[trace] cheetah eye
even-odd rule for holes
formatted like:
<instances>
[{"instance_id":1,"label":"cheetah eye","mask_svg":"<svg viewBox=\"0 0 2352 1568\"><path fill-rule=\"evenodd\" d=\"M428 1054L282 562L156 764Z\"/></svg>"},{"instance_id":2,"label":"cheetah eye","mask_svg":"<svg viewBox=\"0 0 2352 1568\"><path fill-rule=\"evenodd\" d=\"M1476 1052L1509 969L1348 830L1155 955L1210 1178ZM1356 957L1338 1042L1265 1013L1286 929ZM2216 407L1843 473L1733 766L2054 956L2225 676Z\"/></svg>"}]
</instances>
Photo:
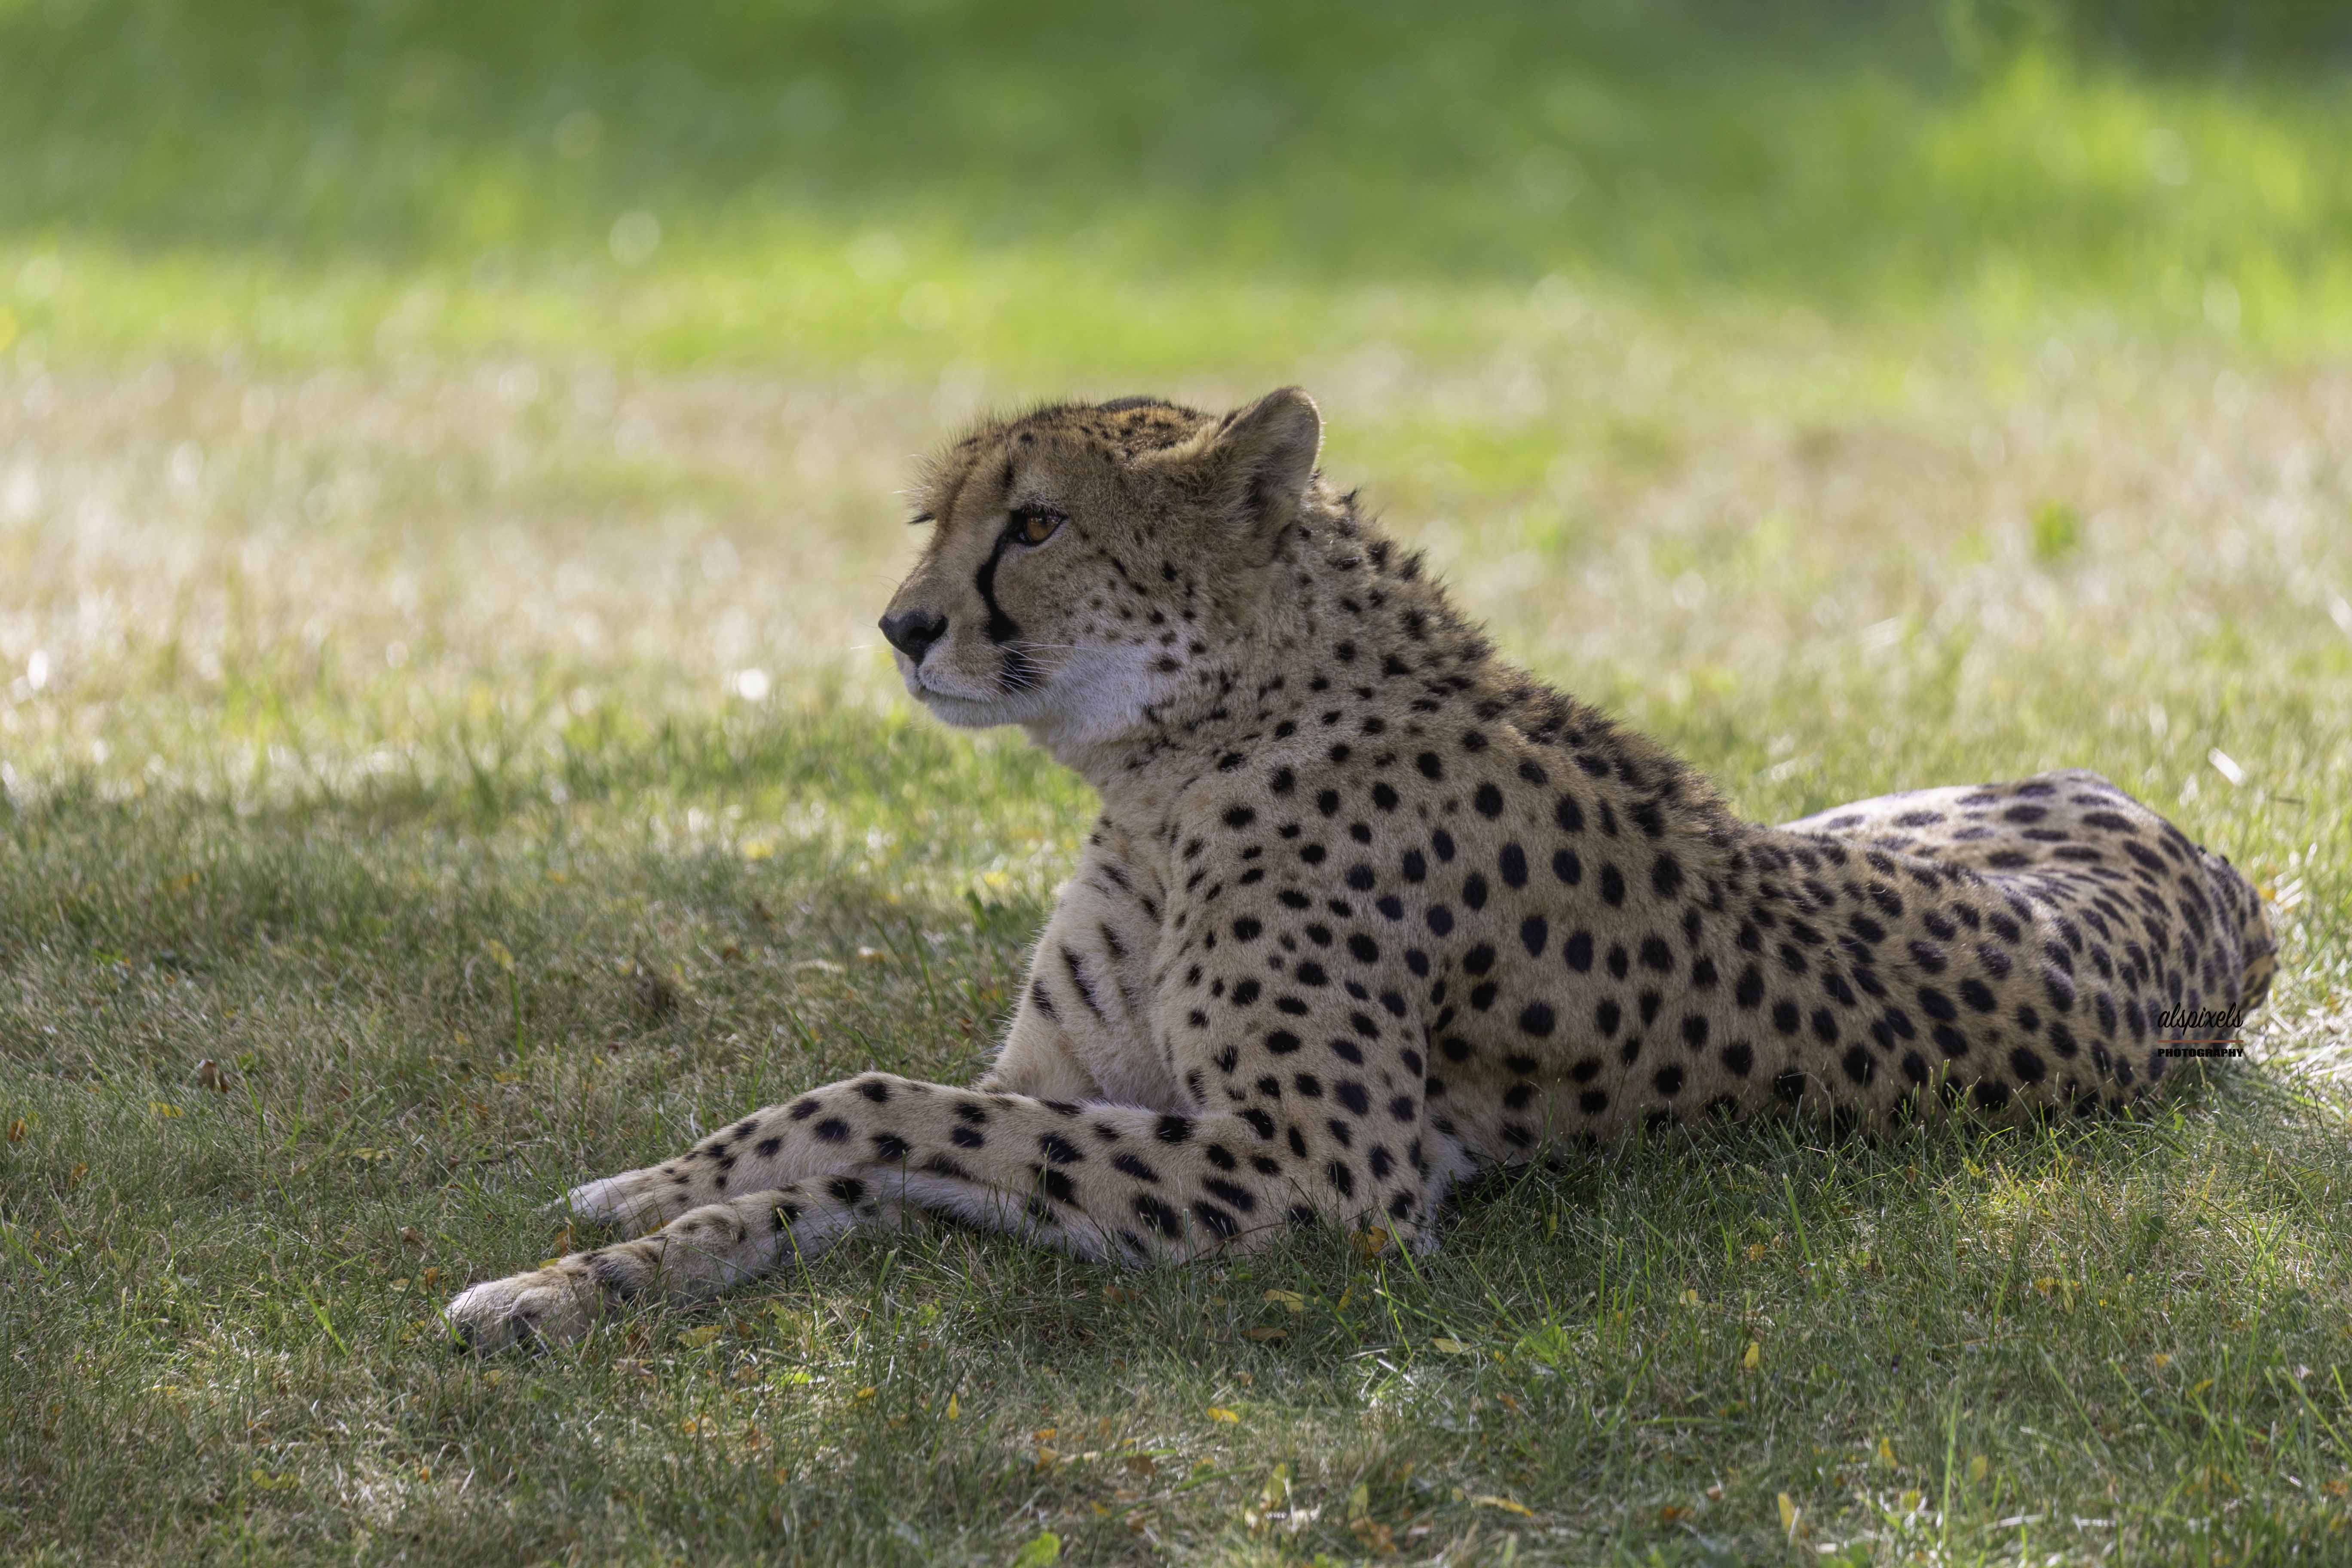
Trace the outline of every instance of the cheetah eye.
<instances>
[{"instance_id":1,"label":"cheetah eye","mask_svg":"<svg viewBox=\"0 0 2352 1568\"><path fill-rule=\"evenodd\" d=\"M1011 516L1012 531L1019 542L1031 546L1041 545L1053 536L1066 520L1063 514L1049 508L1032 506L1017 510Z\"/></svg>"}]
</instances>

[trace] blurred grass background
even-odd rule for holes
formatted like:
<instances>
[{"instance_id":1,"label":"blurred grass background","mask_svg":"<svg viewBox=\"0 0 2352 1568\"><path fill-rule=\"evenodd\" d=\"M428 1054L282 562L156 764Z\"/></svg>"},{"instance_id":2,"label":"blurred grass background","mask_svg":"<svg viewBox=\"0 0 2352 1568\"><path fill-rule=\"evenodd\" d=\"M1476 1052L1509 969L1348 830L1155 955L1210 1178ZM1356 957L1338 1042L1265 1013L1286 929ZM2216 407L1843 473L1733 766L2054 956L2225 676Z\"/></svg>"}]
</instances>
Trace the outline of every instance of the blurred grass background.
<instances>
[{"instance_id":1,"label":"blurred grass background","mask_svg":"<svg viewBox=\"0 0 2352 1568\"><path fill-rule=\"evenodd\" d=\"M2352 16L2308 0L1955 0L1940 5L1245 5L180 4L0 0L0 1549L29 1561L1002 1561L1053 1533L1074 1559L1813 1562L2326 1561L2348 1528L2352 819ZM524 1366L447 1362L430 1325L452 1288L567 1245L539 1205L583 1176L647 1163L744 1106L866 1067L961 1078L981 1062L1090 802L1015 738L951 736L907 710L871 622L912 548L896 496L916 456L992 406L1151 389L1216 405L1299 380L1326 409L1328 468L1431 556L1516 658L1660 734L1766 819L1906 785L2094 765L2247 867L2273 901L2284 965L2253 1054L2169 1122L2043 1142L1962 1133L1825 1152L1771 1130L1636 1151L1475 1200L1425 1274L1318 1250L1130 1281L960 1237L852 1247L814 1276Z\"/></svg>"},{"instance_id":2,"label":"blurred grass background","mask_svg":"<svg viewBox=\"0 0 2352 1568\"><path fill-rule=\"evenodd\" d=\"M2216 332L2293 355L2340 347L2352 325L2341 7L2297 0L2234 6L1958 0L1934 5L1475 5L1437 19L1413 5L1123 6L948 4L488 6L418 3L263 5L14 0L0 9L0 225L18 262L58 255L16 290L17 331L58 350L233 347L303 363L410 349L554 348L682 363L973 357L1016 377L1269 364L1362 332L1367 290L1404 290L1413 340L1438 348L1499 329L1495 305L1552 274L1685 307L1790 306L2013 336L2089 313L2137 329Z\"/></svg>"}]
</instances>

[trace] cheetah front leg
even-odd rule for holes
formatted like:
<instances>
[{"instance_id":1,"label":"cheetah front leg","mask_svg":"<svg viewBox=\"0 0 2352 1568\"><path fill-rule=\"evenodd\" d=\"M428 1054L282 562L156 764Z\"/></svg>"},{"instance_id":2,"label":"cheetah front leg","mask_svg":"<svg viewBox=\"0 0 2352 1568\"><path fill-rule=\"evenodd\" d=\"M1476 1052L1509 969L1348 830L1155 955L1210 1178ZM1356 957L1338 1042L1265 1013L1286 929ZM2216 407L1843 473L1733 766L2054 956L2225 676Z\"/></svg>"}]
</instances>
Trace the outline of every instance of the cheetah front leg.
<instances>
[{"instance_id":1,"label":"cheetah front leg","mask_svg":"<svg viewBox=\"0 0 2352 1568\"><path fill-rule=\"evenodd\" d=\"M1041 1100L1028 1096L954 1089L874 1072L828 1087L738 1123L726 1196L698 1205L649 1236L569 1256L546 1268L470 1288L446 1310L453 1333L472 1348L577 1337L614 1306L694 1300L820 1253L856 1226L892 1222L908 1205L989 1228L1010 1231L1079 1257L1175 1262L1252 1239L1285 1223L1323 1218L1333 1193L1328 1184L1299 1184L1279 1152L1276 1122L1262 1111L1193 1117L1129 1106ZM827 1173L782 1180L780 1176L829 1165Z\"/></svg>"},{"instance_id":2,"label":"cheetah front leg","mask_svg":"<svg viewBox=\"0 0 2352 1568\"><path fill-rule=\"evenodd\" d=\"M856 1226L896 1220L897 1204L865 1192L854 1179L836 1179L823 1189L801 1184L748 1193L691 1210L653 1234L630 1242L567 1256L543 1268L473 1286L453 1300L444 1314L456 1339L467 1348L488 1351L516 1342L567 1342L583 1336L609 1307L641 1300L697 1300L773 1271L796 1258L811 1260Z\"/></svg>"}]
</instances>

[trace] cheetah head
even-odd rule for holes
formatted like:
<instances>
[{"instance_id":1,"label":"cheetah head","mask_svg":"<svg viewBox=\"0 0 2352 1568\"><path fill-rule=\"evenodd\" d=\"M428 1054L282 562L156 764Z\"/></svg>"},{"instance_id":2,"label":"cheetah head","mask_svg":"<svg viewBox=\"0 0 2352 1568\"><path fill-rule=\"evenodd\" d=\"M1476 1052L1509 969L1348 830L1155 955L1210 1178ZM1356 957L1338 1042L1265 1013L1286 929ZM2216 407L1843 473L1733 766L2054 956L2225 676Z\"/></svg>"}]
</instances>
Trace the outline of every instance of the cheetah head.
<instances>
[{"instance_id":1,"label":"cheetah head","mask_svg":"<svg viewBox=\"0 0 2352 1568\"><path fill-rule=\"evenodd\" d=\"M1020 724L1055 750L1116 738L1150 721L1158 710L1203 686L1265 601L1279 542L1306 509L1329 502L1315 474L1322 421L1305 392L1286 387L1222 417L1149 398L1046 408L978 430L934 461L919 486L917 522L932 528L920 557L879 622L909 693L946 721L961 726Z\"/></svg>"}]
</instances>

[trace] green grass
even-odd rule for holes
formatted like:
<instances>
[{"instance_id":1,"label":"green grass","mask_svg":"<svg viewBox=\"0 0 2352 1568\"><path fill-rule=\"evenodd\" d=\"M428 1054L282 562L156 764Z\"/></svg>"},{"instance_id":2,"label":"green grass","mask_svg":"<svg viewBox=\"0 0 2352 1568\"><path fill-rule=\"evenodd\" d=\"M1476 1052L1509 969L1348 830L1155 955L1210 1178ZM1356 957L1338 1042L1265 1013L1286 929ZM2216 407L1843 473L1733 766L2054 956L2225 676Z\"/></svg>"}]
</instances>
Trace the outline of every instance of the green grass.
<instances>
[{"instance_id":1,"label":"green grass","mask_svg":"<svg viewBox=\"0 0 2352 1568\"><path fill-rule=\"evenodd\" d=\"M1476 7L1438 28L1407 9L1097 9L61 5L0 0L0 1555L28 1562L1003 1562L1050 1532L1068 1560L1808 1563L2326 1562L2352 1552L2352 826L2351 97L2293 5L2247 8L2217 35L2179 8L1953 6L1916 24L1820 5L1762 26L1717 7ZM453 1358L433 1325L448 1294L565 1245L545 1205L579 1179L648 1163L749 1107L866 1067L961 1079L982 1062L1091 803L1016 738L954 736L905 708L871 625L914 543L895 520L914 455L988 405L1068 391L1236 400L1295 378L1324 403L1328 455L1528 666L1661 736L1764 819L1905 785L2095 765L2246 868L2273 900L2284 969L2252 1047L2155 1120L2034 1137L1957 1129L1826 1146L1769 1126L1661 1141L1468 1194L1433 1259L1365 1264L1335 1236L1178 1273L1120 1275L947 1230L859 1240L811 1271L536 1359Z\"/></svg>"}]
</instances>

